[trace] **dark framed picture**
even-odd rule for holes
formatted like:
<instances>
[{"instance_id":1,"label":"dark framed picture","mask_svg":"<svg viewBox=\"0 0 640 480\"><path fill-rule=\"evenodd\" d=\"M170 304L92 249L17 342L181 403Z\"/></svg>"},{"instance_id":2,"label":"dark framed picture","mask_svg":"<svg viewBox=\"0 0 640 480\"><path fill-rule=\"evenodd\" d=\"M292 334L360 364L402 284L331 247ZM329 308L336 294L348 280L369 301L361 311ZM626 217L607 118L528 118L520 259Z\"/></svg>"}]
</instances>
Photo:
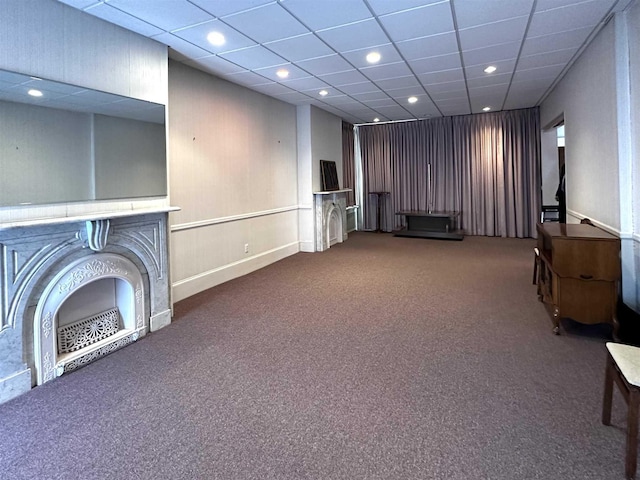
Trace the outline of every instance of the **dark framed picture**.
<instances>
[{"instance_id":1,"label":"dark framed picture","mask_svg":"<svg viewBox=\"0 0 640 480\"><path fill-rule=\"evenodd\" d=\"M336 165L335 161L320 160L321 177L322 185L322 191L332 191L340 189Z\"/></svg>"}]
</instances>

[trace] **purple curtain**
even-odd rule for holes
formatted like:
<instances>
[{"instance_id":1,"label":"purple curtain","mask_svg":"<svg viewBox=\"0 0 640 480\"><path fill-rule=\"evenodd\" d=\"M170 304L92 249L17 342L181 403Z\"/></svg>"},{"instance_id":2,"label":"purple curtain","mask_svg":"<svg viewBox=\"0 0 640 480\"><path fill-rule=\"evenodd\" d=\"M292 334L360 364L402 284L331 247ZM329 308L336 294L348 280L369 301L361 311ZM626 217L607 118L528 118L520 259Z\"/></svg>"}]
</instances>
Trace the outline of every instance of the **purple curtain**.
<instances>
[{"instance_id":1,"label":"purple curtain","mask_svg":"<svg viewBox=\"0 0 640 480\"><path fill-rule=\"evenodd\" d=\"M354 145L354 125L343 121L342 124L342 142L343 176L343 180L342 184L344 189L351 189L352 191L347 193L347 206L355 205L355 180Z\"/></svg>"},{"instance_id":2,"label":"purple curtain","mask_svg":"<svg viewBox=\"0 0 640 480\"><path fill-rule=\"evenodd\" d=\"M384 231L403 227L404 218L394 213L403 210L457 211L461 213L461 226L467 234L512 237L533 237L540 204L539 192L540 140L539 109L535 108L484 114L438 118L433 120L359 126L359 134L362 157L365 229L375 228L376 196L368 193L375 191L390 191L386 204L382 205Z\"/></svg>"}]
</instances>

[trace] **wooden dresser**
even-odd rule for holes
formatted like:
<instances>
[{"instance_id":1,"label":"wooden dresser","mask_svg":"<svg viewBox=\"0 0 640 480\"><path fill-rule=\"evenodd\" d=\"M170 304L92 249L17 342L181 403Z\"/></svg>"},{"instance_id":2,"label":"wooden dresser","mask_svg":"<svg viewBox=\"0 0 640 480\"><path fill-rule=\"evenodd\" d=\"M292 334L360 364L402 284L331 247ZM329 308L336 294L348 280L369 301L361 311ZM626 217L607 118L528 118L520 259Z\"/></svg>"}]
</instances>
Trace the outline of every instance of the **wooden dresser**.
<instances>
[{"instance_id":1,"label":"wooden dresser","mask_svg":"<svg viewBox=\"0 0 640 480\"><path fill-rule=\"evenodd\" d=\"M553 332L559 335L559 322L561 318L570 318L583 324L609 323L613 325L614 338L617 337L618 324L616 316L618 293L618 283L621 277L620 250L620 242L619 238L597 227L586 224L566 224L551 222L537 225L538 241L536 260L536 279L539 299L545 303L549 308L554 326Z\"/></svg>"}]
</instances>

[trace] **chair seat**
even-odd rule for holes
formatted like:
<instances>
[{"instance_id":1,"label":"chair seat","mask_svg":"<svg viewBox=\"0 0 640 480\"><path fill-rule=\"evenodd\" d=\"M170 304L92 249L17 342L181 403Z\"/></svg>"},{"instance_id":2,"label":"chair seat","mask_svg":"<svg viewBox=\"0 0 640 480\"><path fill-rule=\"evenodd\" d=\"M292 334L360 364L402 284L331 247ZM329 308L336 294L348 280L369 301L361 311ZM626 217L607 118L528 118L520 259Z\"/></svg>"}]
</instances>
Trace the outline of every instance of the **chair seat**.
<instances>
[{"instance_id":1,"label":"chair seat","mask_svg":"<svg viewBox=\"0 0 640 480\"><path fill-rule=\"evenodd\" d=\"M605 345L622 375L629 384L636 387L640 387L640 348L633 346L610 342Z\"/></svg>"}]
</instances>

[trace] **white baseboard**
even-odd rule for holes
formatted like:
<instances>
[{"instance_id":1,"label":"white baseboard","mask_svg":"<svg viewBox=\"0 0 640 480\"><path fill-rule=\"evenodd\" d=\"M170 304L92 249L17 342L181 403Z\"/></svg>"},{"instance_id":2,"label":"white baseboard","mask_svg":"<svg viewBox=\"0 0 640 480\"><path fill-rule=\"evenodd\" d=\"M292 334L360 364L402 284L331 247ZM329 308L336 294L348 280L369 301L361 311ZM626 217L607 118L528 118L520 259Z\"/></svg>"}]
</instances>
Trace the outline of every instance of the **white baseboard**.
<instances>
[{"instance_id":1,"label":"white baseboard","mask_svg":"<svg viewBox=\"0 0 640 480\"><path fill-rule=\"evenodd\" d=\"M31 371L28 367L11 374L4 378L0 378L0 404L10 400L30 390L32 386L32 380Z\"/></svg>"},{"instance_id":2,"label":"white baseboard","mask_svg":"<svg viewBox=\"0 0 640 480\"><path fill-rule=\"evenodd\" d=\"M172 284L172 297L174 303L220 284L247 274L283 259L300 251L300 246L299 242L294 242L259 254L245 259L222 266L176 282Z\"/></svg>"},{"instance_id":3,"label":"white baseboard","mask_svg":"<svg viewBox=\"0 0 640 480\"><path fill-rule=\"evenodd\" d=\"M158 330L170 324L172 316L172 310L168 309L168 310L159 313L155 315L150 317L150 331L153 332Z\"/></svg>"},{"instance_id":4,"label":"white baseboard","mask_svg":"<svg viewBox=\"0 0 640 480\"><path fill-rule=\"evenodd\" d=\"M299 244L300 251L303 252L311 253L315 252L315 245L313 241L300 241Z\"/></svg>"}]
</instances>

